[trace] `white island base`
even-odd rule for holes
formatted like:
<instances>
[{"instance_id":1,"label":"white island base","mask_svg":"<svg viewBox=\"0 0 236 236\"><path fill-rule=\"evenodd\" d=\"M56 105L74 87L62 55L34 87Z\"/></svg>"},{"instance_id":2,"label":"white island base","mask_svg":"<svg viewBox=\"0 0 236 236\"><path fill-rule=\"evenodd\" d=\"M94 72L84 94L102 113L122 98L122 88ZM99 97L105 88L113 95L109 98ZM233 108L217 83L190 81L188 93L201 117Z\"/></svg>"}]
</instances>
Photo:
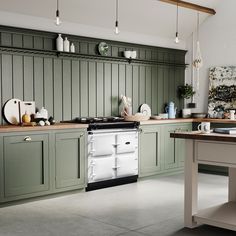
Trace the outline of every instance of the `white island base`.
<instances>
[{"instance_id":1,"label":"white island base","mask_svg":"<svg viewBox=\"0 0 236 236\"><path fill-rule=\"evenodd\" d=\"M236 231L236 136L228 135L229 136L215 134L177 133L171 135L171 137L178 138L186 138L185 177L185 200L184 204L185 208L185 227L192 228L199 226L197 225L205 224ZM201 210L198 210L198 164L205 164L217 166L224 166L229 167L228 199L228 202L212 207Z\"/></svg>"}]
</instances>

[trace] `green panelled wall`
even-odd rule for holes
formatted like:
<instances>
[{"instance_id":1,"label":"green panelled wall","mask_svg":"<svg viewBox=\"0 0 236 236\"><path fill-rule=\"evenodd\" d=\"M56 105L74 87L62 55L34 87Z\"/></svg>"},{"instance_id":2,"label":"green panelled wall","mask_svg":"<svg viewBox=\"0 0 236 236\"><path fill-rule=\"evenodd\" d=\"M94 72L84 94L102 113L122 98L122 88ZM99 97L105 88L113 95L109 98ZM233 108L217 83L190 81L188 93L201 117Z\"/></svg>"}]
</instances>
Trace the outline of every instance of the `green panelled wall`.
<instances>
[{"instance_id":1,"label":"green panelled wall","mask_svg":"<svg viewBox=\"0 0 236 236\"><path fill-rule=\"evenodd\" d=\"M124 43L106 40L110 46L110 56L121 56L122 51L126 49L135 49L138 53L138 58L143 60L144 63L131 63L119 61L99 60L94 57L89 58L71 57L65 55L60 57L46 52L54 50L56 34L52 33L5 27L1 26L0 31L0 99L1 107L9 98L18 98L26 101L35 100L38 108L45 106L48 110L50 115L53 115L57 121L62 120L68 120L77 116L102 116L119 115L120 111L119 102L119 95L124 94L131 97L133 101L133 110L136 112L140 104L146 103L151 106L153 114L163 112L164 104L171 100L175 102L177 107L181 109L184 103L177 96L177 86L184 84L184 79L185 67L173 65L169 63L185 63L185 51ZM97 43L105 40L72 36L68 36L71 41L75 42L77 52L92 55L96 54ZM154 63L150 64L145 63L145 60L157 60L163 64ZM18 51L14 49L25 48L33 50L31 51ZM3 118L1 113L0 118L0 123L4 123ZM45 54L40 53L36 50L45 50ZM8 47L9 50L4 50Z\"/></svg>"}]
</instances>

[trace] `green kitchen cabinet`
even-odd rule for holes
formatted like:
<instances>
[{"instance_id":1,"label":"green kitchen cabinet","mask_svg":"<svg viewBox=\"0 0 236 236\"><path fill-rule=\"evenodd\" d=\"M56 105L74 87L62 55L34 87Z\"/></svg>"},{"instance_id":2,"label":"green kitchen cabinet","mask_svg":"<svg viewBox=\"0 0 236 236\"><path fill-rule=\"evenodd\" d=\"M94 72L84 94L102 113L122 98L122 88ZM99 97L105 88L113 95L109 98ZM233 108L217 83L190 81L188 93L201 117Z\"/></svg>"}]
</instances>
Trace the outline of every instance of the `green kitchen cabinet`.
<instances>
[{"instance_id":1,"label":"green kitchen cabinet","mask_svg":"<svg viewBox=\"0 0 236 236\"><path fill-rule=\"evenodd\" d=\"M55 188L58 189L70 188L71 189L77 189L85 187L85 132L81 131L76 132L63 132L55 134L56 143L55 152L55 172L56 178Z\"/></svg>"},{"instance_id":2,"label":"green kitchen cabinet","mask_svg":"<svg viewBox=\"0 0 236 236\"><path fill-rule=\"evenodd\" d=\"M139 173L139 177L141 177L153 175L157 174L161 169L161 127L157 125L154 125L150 126L141 126L140 138L139 143L139 152L140 158Z\"/></svg>"},{"instance_id":3,"label":"green kitchen cabinet","mask_svg":"<svg viewBox=\"0 0 236 236\"><path fill-rule=\"evenodd\" d=\"M183 140L179 140L171 138L170 137L170 133L178 131L187 131L192 129L192 125L190 124L171 124L163 126L164 150L163 156L164 162L164 170L169 170L183 167L184 166L185 148L185 141Z\"/></svg>"},{"instance_id":4,"label":"green kitchen cabinet","mask_svg":"<svg viewBox=\"0 0 236 236\"><path fill-rule=\"evenodd\" d=\"M143 177L158 174L165 174L176 173L182 170L184 165L185 149L185 141L180 139L176 139L170 138L170 133L175 132L179 130L183 131L192 130L192 123L181 123L179 124L176 123L172 124L142 125L141 127L139 147L140 162L139 171L139 177Z\"/></svg>"},{"instance_id":5,"label":"green kitchen cabinet","mask_svg":"<svg viewBox=\"0 0 236 236\"><path fill-rule=\"evenodd\" d=\"M4 197L5 199L17 197L18 199L23 198L35 193L39 192L43 192L49 190L49 138L48 134L37 134L28 133L24 134L11 136L3 136L3 160L4 182Z\"/></svg>"}]
</instances>

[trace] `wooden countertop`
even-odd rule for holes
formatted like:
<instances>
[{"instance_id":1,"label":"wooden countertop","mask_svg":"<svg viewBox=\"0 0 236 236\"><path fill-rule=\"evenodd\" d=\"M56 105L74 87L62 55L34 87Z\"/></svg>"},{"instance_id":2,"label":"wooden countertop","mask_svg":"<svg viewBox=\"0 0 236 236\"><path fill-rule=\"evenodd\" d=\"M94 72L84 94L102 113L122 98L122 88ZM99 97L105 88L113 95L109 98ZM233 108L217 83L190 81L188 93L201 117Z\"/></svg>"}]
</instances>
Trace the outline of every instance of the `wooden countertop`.
<instances>
[{"instance_id":1,"label":"wooden countertop","mask_svg":"<svg viewBox=\"0 0 236 236\"><path fill-rule=\"evenodd\" d=\"M191 122L189 123L193 122L194 119L190 118L187 119L183 118L177 118L175 119L162 119L158 120L152 119L145 121L140 121L140 125L147 125L162 124L180 123Z\"/></svg>"},{"instance_id":2,"label":"wooden countertop","mask_svg":"<svg viewBox=\"0 0 236 236\"><path fill-rule=\"evenodd\" d=\"M236 142L236 135L225 134L221 134L212 132L208 134L202 133L199 131L192 131L190 132L179 132L171 133L170 136L172 138L188 139L199 140L218 141L229 142Z\"/></svg>"},{"instance_id":3,"label":"wooden countertop","mask_svg":"<svg viewBox=\"0 0 236 236\"><path fill-rule=\"evenodd\" d=\"M55 125L45 126L24 126L8 125L4 125L0 126L0 133L9 132L17 132L34 131L38 131L51 130L68 129L85 129L89 126L86 124L82 124L64 123L56 123Z\"/></svg>"},{"instance_id":4,"label":"wooden countertop","mask_svg":"<svg viewBox=\"0 0 236 236\"><path fill-rule=\"evenodd\" d=\"M202 118L177 118L175 119L164 119L156 120L152 119L145 121L140 121L140 125L146 125L163 124L180 123L197 122L195 123L206 122L216 123L229 124L235 124L236 127L236 120L224 119L220 119Z\"/></svg>"},{"instance_id":5,"label":"wooden countertop","mask_svg":"<svg viewBox=\"0 0 236 236\"><path fill-rule=\"evenodd\" d=\"M83 124L65 123L57 123L57 124L49 126L42 126L44 127L38 126L26 126L6 125L0 125L0 133L7 132L15 132L34 131L52 130L63 129L78 129L82 128L86 129L88 126L87 124ZM167 119L155 120L151 119L146 121L142 121L141 120L140 125L147 125L164 124L181 123L202 122L209 122L214 123L231 124L235 124L236 127L236 120L222 119L210 119L206 118L202 119L186 118L177 118L175 119Z\"/></svg>"}]
</instances>

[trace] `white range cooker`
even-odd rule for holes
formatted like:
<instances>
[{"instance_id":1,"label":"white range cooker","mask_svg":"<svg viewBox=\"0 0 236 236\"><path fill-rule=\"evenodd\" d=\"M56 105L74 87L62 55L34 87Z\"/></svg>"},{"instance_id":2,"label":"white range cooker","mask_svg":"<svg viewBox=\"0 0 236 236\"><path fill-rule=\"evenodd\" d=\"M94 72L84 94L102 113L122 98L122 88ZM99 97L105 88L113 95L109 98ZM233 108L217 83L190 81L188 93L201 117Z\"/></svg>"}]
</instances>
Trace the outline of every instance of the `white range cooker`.
<instances>
[{"instance_id":1,"label":"white range cooker","mask_svg":"<svg viewBox=\"0 0 236 236\"><path fill-rule=\"evenodd\" d=\"M123 121L123 118L117 117L104 117L100 118L77 118L77 123L88 123L89 125L88 131L87 154L87 178L88 184L86 190L88 191L100 188L133 182L137 181L138 175L138 127L139 123L135 122L127 122Z\"/></svg>"}]
</instances>

